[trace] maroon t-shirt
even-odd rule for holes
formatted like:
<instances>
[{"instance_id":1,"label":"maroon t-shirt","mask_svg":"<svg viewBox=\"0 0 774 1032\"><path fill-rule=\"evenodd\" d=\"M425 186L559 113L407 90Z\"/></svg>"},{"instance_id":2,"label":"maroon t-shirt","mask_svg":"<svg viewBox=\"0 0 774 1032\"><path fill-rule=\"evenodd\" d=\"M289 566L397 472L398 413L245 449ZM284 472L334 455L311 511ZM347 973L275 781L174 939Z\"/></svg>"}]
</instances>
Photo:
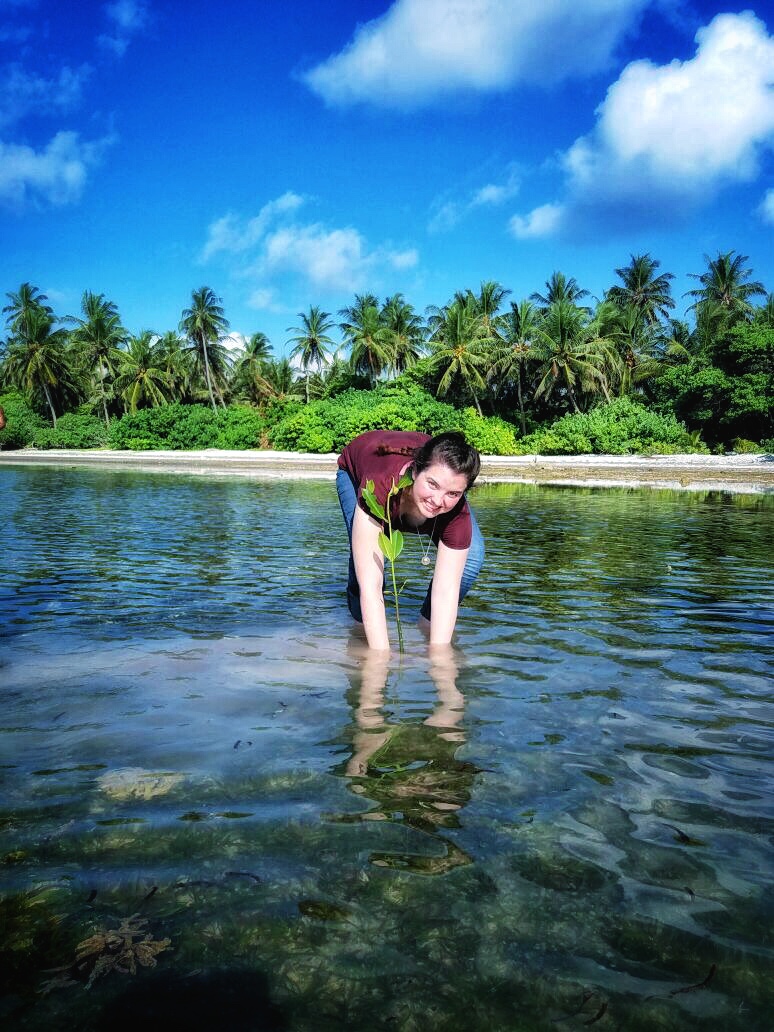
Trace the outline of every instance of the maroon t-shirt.
<instances>
[{"instance_id":1,"label":"maroon t-shirt","mask_svg":"<svg viewBox=\"0 0 774 1032\"><path fill-rule=\"evenodd\" d=\"M416 449L430 439L428 435L419 432L373 430L360 435L352 440L343 450L338 459L338 466L349 473L358 489L358 506L369 515L373 516L363 498L362 493L367 481L373 480L376 498L383 507L393 482L398 483L402 468L412 462L411 455L397 454L378 455L375 450L380 446ZM449 548L464 549L469 547L472 539L472 528L468 504L463 496L449 512L441 514L415 527L402 521L399 516L399 495L392 499L391 514L393 528L403 531L430 535L437 545L440 540Z\"/></svg>"}]
</instances>

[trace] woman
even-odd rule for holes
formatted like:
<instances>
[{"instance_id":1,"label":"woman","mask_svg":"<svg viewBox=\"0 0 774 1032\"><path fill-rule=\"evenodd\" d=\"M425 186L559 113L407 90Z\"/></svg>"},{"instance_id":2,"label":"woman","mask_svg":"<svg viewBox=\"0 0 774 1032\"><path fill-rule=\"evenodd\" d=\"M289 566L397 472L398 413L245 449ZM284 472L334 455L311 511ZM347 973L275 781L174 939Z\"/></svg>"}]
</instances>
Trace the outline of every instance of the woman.
<instances>
[{"instance_id":1,"label":"woman","mask_svg":"<svg viewBox=\"0 0 774 1032\"><path fill-rule=\"evenodd\" d=\"M389 650L384 594L384 560L377 539L386 526L372 515L361 495L368 480L374 480L376 500L384 507L390 486L408 472L414 482L393 497L391 513L392 527L405 533L429 536L438 549L434 575L421 610L422 617L429 621L430 645L450 643L456 621L458 604L471 588L484 560L484 543L464 493L472 485L481 467L478 453L460 433L445 433L433 438L418 432L375 430L360 435L347 445L338 459L337 490L350 541L348 604L352 616L363 624L369 647L380 650ZM422 563L429 566L430 543L422 546Z\"/></svg>"}]
</instances>

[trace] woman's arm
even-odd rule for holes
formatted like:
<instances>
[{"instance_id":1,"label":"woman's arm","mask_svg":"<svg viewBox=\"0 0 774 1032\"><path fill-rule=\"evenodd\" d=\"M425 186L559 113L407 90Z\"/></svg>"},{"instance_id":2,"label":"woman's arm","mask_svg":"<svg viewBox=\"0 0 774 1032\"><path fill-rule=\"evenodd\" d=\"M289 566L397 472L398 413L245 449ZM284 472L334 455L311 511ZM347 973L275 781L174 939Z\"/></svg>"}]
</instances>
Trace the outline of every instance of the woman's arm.
<instances>
[{"instance_id":1,"label":"woman's arm","mask_svg":"<svg viewBox=\"0 0 774 1032\"><path fill-rule=\"evenodd\" d=\"M438 551L433 578L431 598L430 644L448 644L451 640L457 617L460 586L463 572L469 549L453 549L439 542Z\"/></svg>"},{"instance_id":2,"label":"woman's arm","mask_svg":"<svg viewBox=\"0 0 774 1032\"><path fill-rule=\"evenodd\" d=\"M364 629L369 646L373 649L389 650L389 643L383 589L384 567L384 558L378 545L378 536L382 529L381 524L356 506L352 526L352 552L359 589Z\"/></svg>"}]
</instances>

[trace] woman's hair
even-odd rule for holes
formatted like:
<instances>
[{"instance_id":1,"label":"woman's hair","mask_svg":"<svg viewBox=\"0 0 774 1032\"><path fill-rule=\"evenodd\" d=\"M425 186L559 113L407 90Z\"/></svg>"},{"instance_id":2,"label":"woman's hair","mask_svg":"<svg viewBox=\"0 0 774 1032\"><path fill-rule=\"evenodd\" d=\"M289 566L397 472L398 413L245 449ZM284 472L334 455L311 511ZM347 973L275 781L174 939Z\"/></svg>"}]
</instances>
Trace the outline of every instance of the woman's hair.
<instances>
[{"instance_id":1,"label":"woman's hair","mask_svg":"<svg viewBox=\"0 0 774 1032\"><path fill-rule=\"evenodd\" d=\"M413 469L417 475L436 463L447 466L456 474L465 476L467 480L467 489L471 487L480 470L480 457L478 451L467 442L463 434L459 432L446 432L432 438L418 448L379 445L376 450L376 454L402 454L413 458Z\"/></svg>"}]
</instances>

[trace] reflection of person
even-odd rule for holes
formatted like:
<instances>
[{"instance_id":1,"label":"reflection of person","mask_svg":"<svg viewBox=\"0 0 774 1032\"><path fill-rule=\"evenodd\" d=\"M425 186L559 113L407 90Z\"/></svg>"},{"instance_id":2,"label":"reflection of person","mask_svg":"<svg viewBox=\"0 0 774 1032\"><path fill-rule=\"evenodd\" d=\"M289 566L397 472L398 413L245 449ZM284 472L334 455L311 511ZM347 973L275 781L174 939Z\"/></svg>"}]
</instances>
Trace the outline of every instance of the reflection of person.
<instances>
[{"instance_id":1,"label":"reflection of person","mask_svg":"<svg viewBox=\"0 0 774 1032\"><path fill-rule=\"evenodd\" d=\"M391 515L393 529L428 537L438 547L434 575L420 612L429 623L431 644L449 644L456 621L459 601L468 593L483 563L485 545L465 495L481 469L479 455L460 433L445 433L433 438L418 432L373 430L358 436L345 447L338 460L337 489L350 541L350 554L347 596L351 615L363 624L369 647L380 650L389 650L384 595L384 560L377 539L386 526L371 514L361 494L368 480L372 480L377 501L384 507L390 487L406 472L412 477L412 484L393 497Z\"/></svg>"},{"instance_id":2,"label":"reflection of person","mask_svg":"<svg viewBox=\"0 0 774 1032\"><path fill-rule=\"evenodd\" d=\"M6 425L6 419L4 411L0 405L0 432L4 429Z\"/></svg>"},{"instance_id":3,"label":"reflection of person","mask_svg":"<svg viewBox=\"0 0 774 1032\"><path fill-rule=\"evenodd\" d=\"M381 711L384 704L384 693L389 671L389 657L370 649L362 659L360 670L361 679L355 711L356 734L353 743L353 754L346 768L348 775L366 775L370 758L386 744L396 729L396 725L386 725ZM424 720L423 724L436 730L437 737L446 741L458 743L464 740L463 732L457 729L464 712L464 698L456 684L458 668L452 645L430 646L430 660L429 673L436 688L438 702L432 714Z\"/></svg>"},{"instance_id":4,"label":"reflection of person","mask_svg":"<svg viewBox=\"0 0 774 1032\"><path fill-rule=\"evenodd\" d=\"M385 715L385 694L390 668L389 655L369 648L360 656L363 645L351 641L350 650L360 661L352 682L354 721L351 756L345 764L351 791L373 804L369 809L340 818L349 823L384 820L401 823L432 836L444 847L440 856L434 847L430 854L420 841L407 842L405 851L373 852L369 858L374 864L435 874L472 862L469 854L440 832L460 826L459 814L470 799L473 781L478 770L471 762L456 759L456 751L465 738L462 726L464 699L456 684L458 666L452 645L430 646L429 674L437 690L437 704L427 718L398 719Z\"/></svg>"}]
</instances>

